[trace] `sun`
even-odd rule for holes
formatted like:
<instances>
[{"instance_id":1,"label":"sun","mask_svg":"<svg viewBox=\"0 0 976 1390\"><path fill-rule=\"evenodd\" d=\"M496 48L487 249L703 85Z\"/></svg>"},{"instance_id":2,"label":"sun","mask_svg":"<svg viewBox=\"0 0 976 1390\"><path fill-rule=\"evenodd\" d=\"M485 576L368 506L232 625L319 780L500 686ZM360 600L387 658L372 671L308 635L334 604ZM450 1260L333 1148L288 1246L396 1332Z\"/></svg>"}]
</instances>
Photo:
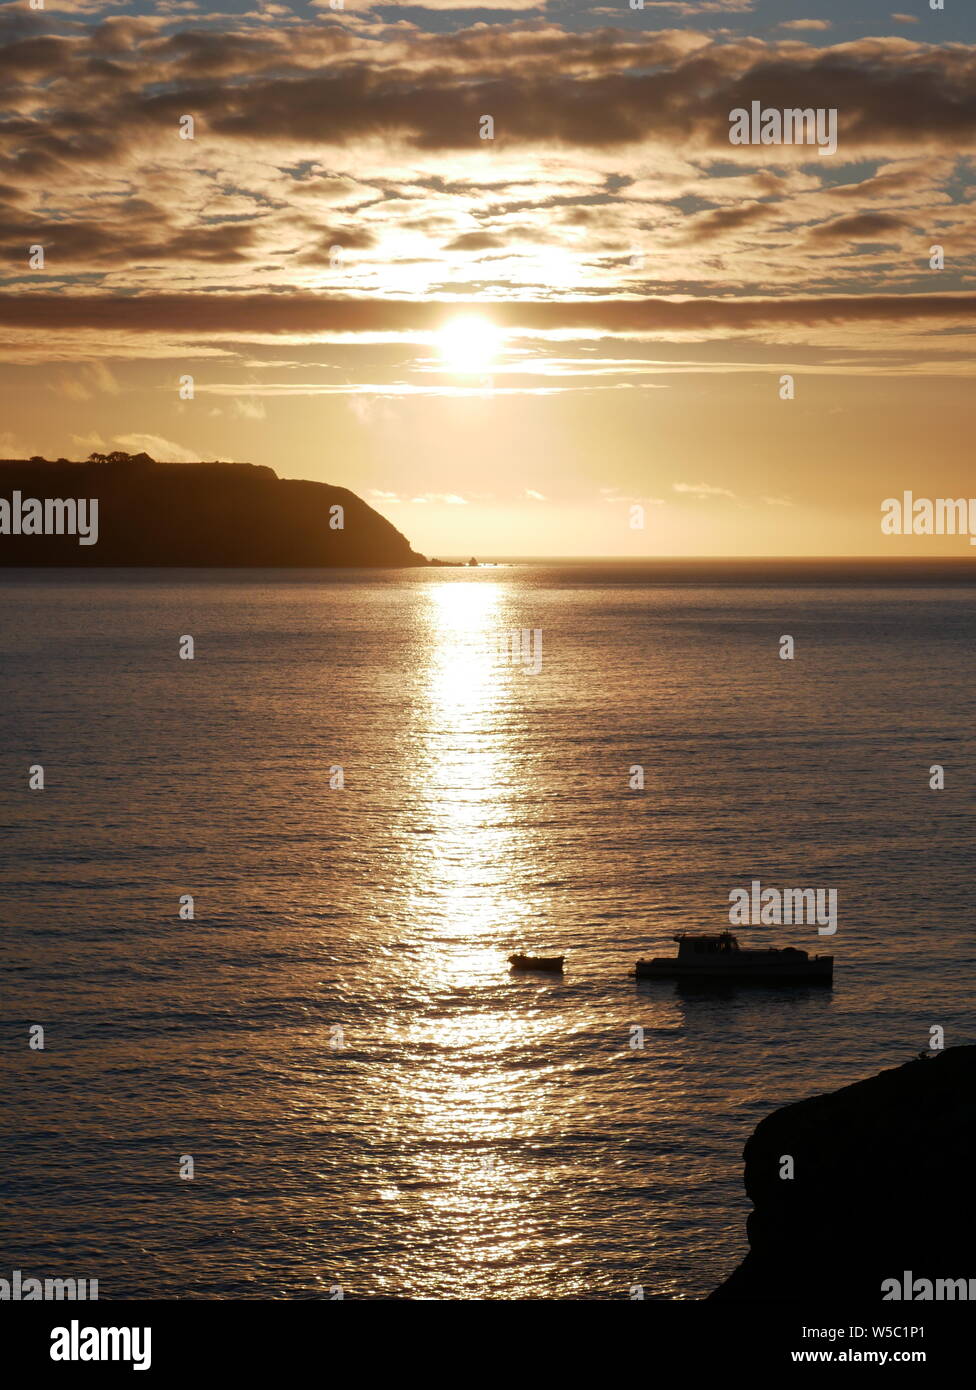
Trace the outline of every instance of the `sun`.
<instances>
[{"instance_id":1,"label":"sun","mask_svg":"<svg viewBox=\"0 0 976 1390\"><path fill-rule=\"evenodd\" d=\"M448 370L457 374L483 374L490 371L504 339L504 334L495 324L478 315L464 315L451 320L436 335L438 350Z\"/></svg>"}]
</instances>

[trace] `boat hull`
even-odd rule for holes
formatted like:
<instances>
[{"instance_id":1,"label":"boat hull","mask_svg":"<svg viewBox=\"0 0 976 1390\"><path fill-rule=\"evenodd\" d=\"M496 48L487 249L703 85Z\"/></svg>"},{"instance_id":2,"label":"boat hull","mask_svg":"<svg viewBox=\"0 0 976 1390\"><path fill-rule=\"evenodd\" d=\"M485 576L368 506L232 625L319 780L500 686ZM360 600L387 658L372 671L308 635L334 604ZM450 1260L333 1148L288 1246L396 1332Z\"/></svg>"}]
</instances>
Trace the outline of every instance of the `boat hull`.
<instances>
[{"instance_id":1,"label":"boat hull","mask_svg":"<svg viewBox=\"0 0 976 1390\"><path fill-rule=\"evenodd\" d=\"M512 969L516 971L541 971L549 973L562 973L565 957L547 958L534 957L519 955L511 955L509 959Z\"/></svg>"},{"instance_id":2,"label":"boat hull","mask_svg":"<svg viewBox=\"0 0 976 1390\"><path fill-rule=\"evenodd\" d=\"M726 982L757 984L816 984L831 985L833 977L833 957L827 957L810 961L784 962L753 962L738 964L723 964L705 961L700 962L680 961L675 958L658 958L637 962L635 976L639 979L668 979L685 981Z\"/></svg>"}]
</instances>

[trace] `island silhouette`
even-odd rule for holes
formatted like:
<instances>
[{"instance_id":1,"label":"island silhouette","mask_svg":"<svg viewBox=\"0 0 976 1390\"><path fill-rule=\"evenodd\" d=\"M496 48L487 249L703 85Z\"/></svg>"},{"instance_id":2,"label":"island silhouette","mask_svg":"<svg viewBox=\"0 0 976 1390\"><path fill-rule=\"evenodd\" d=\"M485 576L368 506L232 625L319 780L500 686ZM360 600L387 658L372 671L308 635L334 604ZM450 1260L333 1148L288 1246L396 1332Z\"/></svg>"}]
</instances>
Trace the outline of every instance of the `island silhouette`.
<instances>
[{"instance_id":1,"label":"island silhouette","mask_svg":"<svg viewBox=\"0 0 976 1390\"><path fill-rule=\"evenodd\" d=\"M386 519L349 489L320 482L280 478L271 467L237 462L161 463L144 453L133 455L120 453L94 454L84 462L40 458L0 460L0 508L7 519L0 537L0 566L370 567L418 567L437 563L414 551L406 538ZM80 544L78 534L16 534L18 519L30 500L97 499L97 542Z\"/></svg>"}]
</instances>

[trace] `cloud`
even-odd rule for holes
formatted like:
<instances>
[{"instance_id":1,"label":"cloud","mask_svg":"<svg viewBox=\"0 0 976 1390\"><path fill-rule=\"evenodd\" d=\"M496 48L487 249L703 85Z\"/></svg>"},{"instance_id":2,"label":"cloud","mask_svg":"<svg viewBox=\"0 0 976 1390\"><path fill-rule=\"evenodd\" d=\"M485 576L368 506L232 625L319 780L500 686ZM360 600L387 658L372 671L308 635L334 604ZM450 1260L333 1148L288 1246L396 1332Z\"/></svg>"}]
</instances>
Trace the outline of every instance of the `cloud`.
<instances>
[{"instance_id":1,"label":"cloud","mask_svg":"<svg viewBox=\"0 0 976 1390\"><path fill-rule=\"evenodd\" d=\"M420 340L442 328L452 317L466 313L484 314L500 327L521 332L600 334L649 337L672 332L709 335L771 327L834 324L917 322L971 325L976 321L976 294L854 295L591 298L485 302L380 298L347 298L313 294L152 294L119 298L108 295L0 293L0 326L45 334L56 330L200 335L227 334L248 337L273 334L353 335ZM864 218L851 219L867 234Z\"/></svg>"},{"instance_id":2,"label":"cloud","mask_svg":"<svg viewBox=\"0 0 976 1390\"><path fill-rule=\"evenodd\" d=\"M718 496L734 498L735 494L727 489L703 483L694 484L675 483L671 486L675 492L694 495L700 498Z\"/></svg>"},{"instance_id":3,"label":"cloud","mask_svg":"<svg viewBox=\"0 0 976 1390\"><path fill-rule=\"evenodd\" d=\"M199 355L233 352L209 338L253 341L269 334L415 340L442 325L449 298L518 332L702 337L884 322L954 327L972 324L968 305L917 292L936 282L955 291L974 284L976 249L969 185L976 140L976 46L955 42L939 47L900 34L823 46L822 30L783 29L760 39L726 29L652 28L607 6L602 28L569 31L547 14L448 18L426 33L418 18L321 10L313 24L277 6L182 27L162 13L114 16L94 25L0 4L0 67L6 90L0 162L0 245L11 293L0 304L3 352L62 361L78 351L171 356L190 341ZM838 106L841 150L828 161L808 147L730 147L728 112L755 99L766 105ZM679 23L686 15L751 14L750 4L666 5L647 0L654 24ZM950 269L940 280L924 280L926 238L952 246ZM92 380L65 375L67 399L82 401L98 393ZM45 245L45 272L27 272L26 247ZM194 113L196 140L179 139L179 116ZM477 137L482 114L494 113L496 140ZM917 258L909 250L912 229L921 229ZM372 406L350 405L365 421Z\"/></svg>"},{"instance_id":4,"label":"cloud","mask_svg":"<svg viewBox=\"0 0 976 1390\"><path fill-rule=\"evenodd\" d=\"M772 209L763 203L748 203L741 206L711 210L692 217L686 223L686 239L691 244L712 240L727 232L736 231L770 217Z\"/></svg>"},{"instance_id":5,"label":"cloud","mask_svg":"<svg viewBox=\"0 0 976 1390\"><path fill-rule=\"evenodd\" d=\"M145 452L160 462L201 462L200 454L159 436L151 434L134 433L115 436L115 443L131 453Z\"/></svg>"},{"instance_id":6,"label":"cloud","mask_svg":"<svg viewBox=\"0 0 976 1390\"><path fill-rule=\"evenodd\" d=\"M809 239L816 242L836 242L860 240L878 241L891 238L893 233L904 231L909 225L904 218L882 213L867 213L842 217L809 229L808 234Z\"/></svg>"},{"instance_id":7,"label":"cloud","mask_svg":"<svg viewBox=\"0 0 976 1390\"><path fill-rule=\"evenodd\" d=\"M0 431L0 458L21 459L28 457L30 452L27 446L15 435L9 431Z\"/></svg>"},{"instance_id":8,"label":"cloud","mask_svg":"<svg viewBox=\"0 0 976 1390\"><path fill-rule=\"evenodd\" d=\"M906 39L874 40L824 49L777 50L774 45L712 44L689 55L663 44L656 70L650 70L651 43L623 45L615 61L604 58L588 34L590 71L574 71L555 49L547 61L528 68L514 51L507 70L433 70L420 82L409 82L406 69L340 65L333 70L284 76L258 75L234 84L199 82L192 91L133 91L115 107L126 128L148 131L163 126L173 129L189 102L198 110L208 135L267 144L302 141L341 147L385 137L418 151L467 151L471 156L492 146L535 145L596 149L647 144L737 152L729 143L729 111L755 99L770 107L836 107L841 112L840 143L845 151L896 146L946 148L976 135L976 104L971 95L976 63L969 48L905 51ZM782 146L776 152L784 162L816 157L808 148ZM483 113L495 116L495 141L479 139ZM634 65L631 71L616 70L625 55Z\"/></svg>"},{"instance_id":9,"label":"cloud","mask_svg":"<svg viewBox=\"0 0 976 1390\"><path fill-rule=\"evenodd\" d=\"M462 234L449 243L443 248L448 251L478 251L501 248L506 243L498 237L490 233L478 231Z\"/></svg>"},{"instance_id":10,"label":"cloud","mask_svg":"<svg viewBox=\"0 0 976 1390\"><path fill-rule=\"evenodd\" d=\"M544 145L596 150L632 145L729 151L728 112L755 99L772 106L839 107L844 150L904 146L952 149L976 135L976 104L972 96L976 59L973 48L959 43L941 49L900 38L871 39L814 49L793 38L767 42L675 31L639 33L614 28L573 35L551 26L479 25L454 33L375 33L334 23L160 34L152 22L127 18L89 34L18 37L0 48L0 69L8 73L16 116L7 122L5 174L70 175L79 162L108 164L152 147L192 155L222 140L269 148L276 144L322 152L383 142L416 150L486 152L486 146ZM180 117L190 112L198 125L196 142L177 141ZM495 115L496 141L479 139L481 116ZM120 52L107 87L102 73L106 49ZM219 244L237 225L200 229ZM809 150L780 148L783 161L809 157ZM32 96L33 82L51 83Z\"/></svg>"},{"instance_id":11,"label":"cloud","mask_svg":"<svg viewBox=\"0 0 976 1390\"><path fill-rule=\"evenodd\" d=\"M418 504L468 505L467 499L454 493L436 493L431 492L413 497L409 501ZM372 495L384 498L389 501L399 500L388 494L379 493L374 491Z\"/></svg>"},{"instance_id":12,"label":"cloud","mask_svg":"<svg viewBox=\"0 0 976 1390\"><path fill-rule=\"evenodd\" d=\"M830 21L822 19L797 19L795 20L781 22L778 27L785 30L802 31L827 31L832 27Z\"/></svg>"},{"instance_id":13,"label":"cloud","mask_svg":"<svg viewBox=\"0 0 976 1390\"><path fill-rule=\"evenodd\" d=\"M894 194L902 201L907 193L919 198L925 190L926 200L931 204L933 184L937 182L940 176L948 172L930 161L912 161L906 164L882 166L873 176L855 183L834 185L822 191L825 199L855 200L862 205L884 199L891 199Z\"/></svg>"},{"instance_id":14,"label":"cloud","mask_svg":"<svg viewBox=\"0 0 976 1390\"><path fill-rule=\"evenodd\" d=\"M70 400L77 402L87 401L100 394L118 395L121 388L107 365L101 362L95 362L80 367L69 375L62 376L55 384L55 389Z\"/></svg>"},{"instance_id":15,"label":"cloud","mask_svg":"<svg viewBox=\"0 0 976 1390\"><path fill-rule=\"evenodd\" d=\"M46 220L23 215L11 216L0 211L0 251L13 263L23 262L26 246L39 245L44 249L46 270L51 273L79 263L116 267L133 262L198 261L208 263L243 263L254 243L257 227L235 223L191 228L173 227L162 210L146 205L135 212L122 206L118 222L96 218L88 220Z\"/></svg>"},{"instance_id":16,"label":"cloud","mask_svg":"<svg viewBox=\"0 0 976 1390\"><path fill-rule=\"evenodd\" d=\"M545 10L548 0L409 0L409 7L432 11L461 11L472 9L492 11L514 11ZM380 8L390 4L392 0L365 0L364 8ZM313 7L322 9L327 8L327 0L312 0Z\"/></svg>"},{"instance_id":17,"label":"cloud","mask_svg":"<svg viewBox=\"0 0 976 1390\"><path fill-rule=\"evenodd\" d=\"M720 12L731 13L745 13L755 9L755 0L644 0L644 9L664 9L676 12L683 16ZM616 10L609 7L597 9L596 13L616 14Z\"/></svg>"},{"instance_id":18,"label":"cloud","mask_svg":"<svg viewBox=\"0 0 976 1390\"><path fill-rule=\"evenodd\" d=\"M89 452L96 451L105 451L108 447L98 432L92 432L87 435L70 434L71 441L81 450L85 450Z\"/></svg>"}]
</instances>

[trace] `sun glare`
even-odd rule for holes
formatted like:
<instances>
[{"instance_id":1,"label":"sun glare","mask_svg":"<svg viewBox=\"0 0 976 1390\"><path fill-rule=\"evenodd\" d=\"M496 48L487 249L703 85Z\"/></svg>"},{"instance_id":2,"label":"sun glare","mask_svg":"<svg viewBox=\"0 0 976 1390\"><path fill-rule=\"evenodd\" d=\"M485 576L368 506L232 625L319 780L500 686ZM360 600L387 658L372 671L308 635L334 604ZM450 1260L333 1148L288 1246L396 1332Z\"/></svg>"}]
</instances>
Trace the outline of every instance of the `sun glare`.
<instances>
[{"instance_id":1,"label":"sun glare","mask_svg":"<svg viewBox=\"0 0 976 1390\"><path fill-rule=\"evenodd\" d=\"M475 315L468 315L451 320L439 331L436 339L439 352L448 370L458 374L482 374L490 371L504 339L503 331L488 320Z\"/></svg>"}]
</instances>

